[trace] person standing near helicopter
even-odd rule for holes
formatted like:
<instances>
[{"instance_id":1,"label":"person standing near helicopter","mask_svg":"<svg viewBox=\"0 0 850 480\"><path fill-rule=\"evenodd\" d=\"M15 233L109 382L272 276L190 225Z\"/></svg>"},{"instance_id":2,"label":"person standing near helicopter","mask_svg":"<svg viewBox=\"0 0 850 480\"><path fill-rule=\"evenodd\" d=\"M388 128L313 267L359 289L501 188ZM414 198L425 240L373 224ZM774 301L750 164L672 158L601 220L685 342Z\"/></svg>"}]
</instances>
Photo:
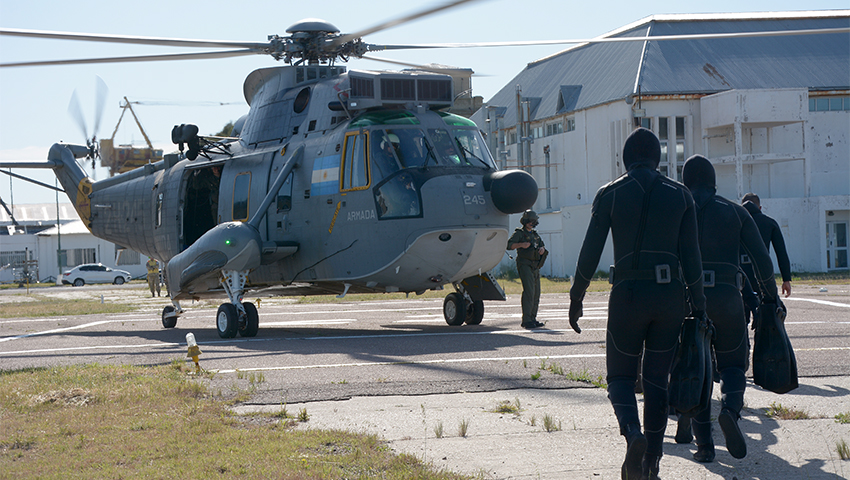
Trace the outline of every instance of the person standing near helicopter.
<instances>
[{"instance_id":1,"label":"person standing near helicopter","mask_svg":"<svg viewBox=\"0 0 850 480\"><path fill-rule=\"evenodd\" d=\"M517 229L507 242L507 250L517 250L516 262L523 289L521 300L522 310L522 327L528 329L538 328L545 325L536 320L540 296L540 269L548 253L540 236L534 229L539 223L539 216L532 210L526 210L520 220L522 227Z\"/></svg>"}]
</instances>

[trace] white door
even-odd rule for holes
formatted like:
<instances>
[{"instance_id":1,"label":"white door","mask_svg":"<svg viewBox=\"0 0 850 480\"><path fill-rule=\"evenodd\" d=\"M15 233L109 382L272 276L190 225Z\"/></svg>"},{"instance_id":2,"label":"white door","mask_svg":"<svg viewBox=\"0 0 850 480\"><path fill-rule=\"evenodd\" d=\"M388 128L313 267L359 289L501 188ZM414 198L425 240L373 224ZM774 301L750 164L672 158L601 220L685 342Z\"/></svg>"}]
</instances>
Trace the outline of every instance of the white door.
<instances>
[{"instance_id":1,"label":"white door","mask_svg":"<svg viewBox=\"0 0 850 480\"><path fill-rule=\"evenodd\" d=\"M848 269L848 222L826 222L827 252L827 270Z\"/></svg>"}]
</instances>

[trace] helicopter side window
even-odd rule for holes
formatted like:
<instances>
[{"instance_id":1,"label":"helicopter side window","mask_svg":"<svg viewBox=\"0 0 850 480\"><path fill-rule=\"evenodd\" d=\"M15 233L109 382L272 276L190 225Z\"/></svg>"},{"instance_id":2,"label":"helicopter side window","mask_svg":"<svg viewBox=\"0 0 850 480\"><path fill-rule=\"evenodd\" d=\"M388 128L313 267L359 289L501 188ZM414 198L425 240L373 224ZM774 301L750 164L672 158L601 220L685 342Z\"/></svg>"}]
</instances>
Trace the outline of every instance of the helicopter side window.
<instances>
[{"instance_id":1,"label":"helicopter side window","mask_svg":"<svg viewBox=\"0 0 850 480\"><path fill-rule=\"evenodd\" d=\"M162 212L164 193L158 193L156 201L156 227L160 227L162 223Z\"/></svg>"},{"instance_id":2,"label":"helicopter side window","mask_svg":"<svg viewBox=\"0 0 850 480\"><path fill-rule=\"evenodd\" d=\"M233 201L232 210L232 219L235 221L244 221L248 220L249 206L250 184L251 180L251 175L249 172L237 175L234 181Z\"/></svg>"},{"instance_id":3,"label":"helicopter side window","mask_svg":"<svg viewBox=\"0 0 850 480\"><path fill-rule=\"evenodd\" d=\"M446 129L429 129L429 134L436 147L437 153L444 162L450 165L468 165L463 156L461 156L456 147L457 147L452 137Z\"/></svg>"},{"instance_id":4,"label":"helicopter side window","mask_svg":"<svg viewBox=\"0 0 850 480\"><path fill-rule=\"evenodd\" d=\"M373 130L371 133L371 145L369 150L372 162L372 171L377 181L382 180L400 169L393 144L393 140L398 144L398 137L393 134L388 135L384 130Z\"/></svg>"},{"instance_id":5,"label":"helicopter side window","mask_svg":"<svg viewBox=\"0 0 850 480\"><path fill-rule=\"evenodd\" d=\"M366 151L365 147L368 135L364 133L354 132L346 134L343 151L343 160L341 184L341 191L360 190L367 188L369 183Z\"/></svg>"},{"instance_id":6,"label":"helicopter side window","mask_svg":"<svg viewBox=\"0 0 850 480\"><path fill-rule=\"evenodd\" d=\"M291 172L279 190L277 196L277 212L290 211L292 203L292 181L293 175Z\"/></svg>"},{"instance_id":7,"label":"helicopter side window","mask_svg":"<svg viewBox=\"0 0 850 480\"><path fill-rule=\"evenodd\" d=\"M421 216L421 201L416 183L413 177L409 171L402 171L385 182L375 191L375 199L378 207L379 219L384 219L414 217Z\"/></svg>"}]
</instances>

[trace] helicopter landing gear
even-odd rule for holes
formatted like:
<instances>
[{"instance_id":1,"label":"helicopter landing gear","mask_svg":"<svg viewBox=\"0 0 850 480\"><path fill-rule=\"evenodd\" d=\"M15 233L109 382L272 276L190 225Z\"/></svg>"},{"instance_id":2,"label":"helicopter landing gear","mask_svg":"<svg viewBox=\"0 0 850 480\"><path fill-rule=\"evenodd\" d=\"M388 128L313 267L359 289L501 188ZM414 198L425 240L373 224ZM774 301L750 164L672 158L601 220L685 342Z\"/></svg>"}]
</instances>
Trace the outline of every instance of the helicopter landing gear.
<instances>
[{"instance_id":1,"label":"helicopter landing gear","mask_svg":"<svg viewBox=\"0 0 850 480\"><path fill-rule=\"evenodd\" d=\"M233 338L238 334L244 337L253 337L257 335L259 326L258 314L255 306L251 302L242 303L242 295L247 279L247 274L232 270L223 271L220 281L231 302L223 304L219 307L216 318L217 330L221 338Z\"/></svg>"},{"instance_id":2,"label":"helicopter landing gear","mask_svg":"<svg viewBox=\"0 0 850 480\"><path fill-rule=\"evenodd\" d=\"M179 315L183 313L183 311L178 302L173 300L173 306L169 305L169 306L164 307L162 314L162 324L164 328L173 328L176 326Z\"/></svg>"},{"instance_id":3,"label":"helicopter landing gear","mask_svg":"<svg viewBox=\"0 0 850 480\"><path fill-rule=\"evenodd\" d=\"M447 295L443 304L443 311L444 317L448 325L455 326L462 325L464 322L469 325L478 325L482 322L484 313L484 305L482 300L473 300L466 295L460 292L454 292Z\"/></svg>"}]
</instances>

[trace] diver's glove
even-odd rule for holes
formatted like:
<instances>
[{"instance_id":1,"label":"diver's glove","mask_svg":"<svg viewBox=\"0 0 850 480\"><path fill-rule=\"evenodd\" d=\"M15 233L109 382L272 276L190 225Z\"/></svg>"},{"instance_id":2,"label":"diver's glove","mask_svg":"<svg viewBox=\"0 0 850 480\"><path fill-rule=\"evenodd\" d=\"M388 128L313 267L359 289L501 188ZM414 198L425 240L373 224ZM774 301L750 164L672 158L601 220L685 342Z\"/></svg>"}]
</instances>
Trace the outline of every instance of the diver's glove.
<instances>
[{"instance_id":1,"label":"diver's glove","mask_svg":"<svg viewBox=\"0 0 850 480\"><path fill-rule=\"evenodd\" d=\"M581 316L583 316L583 307L582 303L583 301L582 297L577 299L571 299L569 310L569 321L570 325L576 333L581 333L581 329L578 324L578 321Z\"/></svg>"}]
</instances>

